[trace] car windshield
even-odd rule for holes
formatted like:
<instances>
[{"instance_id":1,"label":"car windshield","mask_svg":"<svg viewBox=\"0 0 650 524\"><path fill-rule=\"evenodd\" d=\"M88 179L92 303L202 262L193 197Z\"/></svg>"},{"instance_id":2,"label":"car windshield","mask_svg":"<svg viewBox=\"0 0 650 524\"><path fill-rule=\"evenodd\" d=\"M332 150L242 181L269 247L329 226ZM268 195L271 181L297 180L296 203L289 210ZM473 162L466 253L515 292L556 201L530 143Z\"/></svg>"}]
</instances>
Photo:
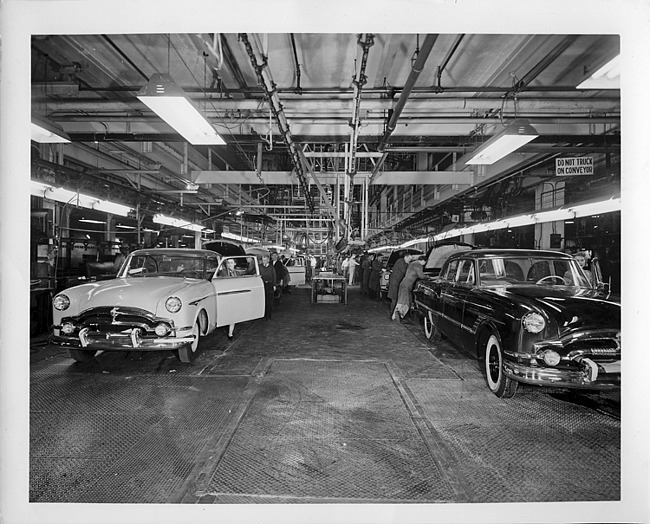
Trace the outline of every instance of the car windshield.
<instances>
[{"instance_id":1,"label":"car windshield","mask_svg":"<svg viewBox=\"0 0 650 524\"><path fill-rule=\"evenodd\" d=\"M214 273L217 266L217 258L213 259L182 254L175 254L171 255L167 253L153 254L155 253L138 254L134 253L129 257L125 266L120 276L128 278L137 277L177 276L175 277L206 279L210 278Z\"/></svg>"},{"instance_id":2,"label":"car windshield","mask_svg":"<svg viewBox=\"0 0 650 524\"><path fill-rule=\"evenodd\" d=\"M571 259L560 258L556 259L551 258L519 257L488 257L478 259L479 286L489 286L519 284L558 285L585 287L592 287L589 281L577 262Z\"/></svg>"}]
</instances>

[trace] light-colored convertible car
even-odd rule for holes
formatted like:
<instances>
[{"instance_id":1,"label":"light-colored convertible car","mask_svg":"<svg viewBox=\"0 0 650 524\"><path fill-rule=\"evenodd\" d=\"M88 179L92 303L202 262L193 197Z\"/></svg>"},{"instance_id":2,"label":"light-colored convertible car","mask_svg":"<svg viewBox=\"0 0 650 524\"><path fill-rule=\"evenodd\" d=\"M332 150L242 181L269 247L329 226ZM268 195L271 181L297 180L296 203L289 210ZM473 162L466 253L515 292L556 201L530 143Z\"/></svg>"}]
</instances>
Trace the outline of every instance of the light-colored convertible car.
<instances>
[{"instance_id":1,"label":"light-colored convertible car","mask_svg":"<svg viewBox=\"0 0 650 524\"><path fill-rule=\"evenodd\" d=\"M133 251L119 270L117 279L89 283L66 289L53 298L53 332L50 342L68 347L72 358L81 361L92 359L99 350L146 351L157 350L173 350L181 362L192 362L198 354L200 338L220 327L260 318L264 316L264 290L256 257L251 255L224 257L213 251L205 250L156 248Z\"/></svg>"}]
</instances>

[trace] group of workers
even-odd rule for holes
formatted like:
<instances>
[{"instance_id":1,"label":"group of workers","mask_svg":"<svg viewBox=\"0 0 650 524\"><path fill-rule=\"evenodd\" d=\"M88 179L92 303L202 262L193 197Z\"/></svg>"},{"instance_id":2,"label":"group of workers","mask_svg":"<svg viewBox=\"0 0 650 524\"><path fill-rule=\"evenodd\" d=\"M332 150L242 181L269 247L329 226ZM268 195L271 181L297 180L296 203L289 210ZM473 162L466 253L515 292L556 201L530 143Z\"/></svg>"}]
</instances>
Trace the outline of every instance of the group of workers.
<instances>
[{"instance_id":1,"label":"group of workers","mask_svg":"<svg viewBox=\"0 0 650 524\"><path fill-rule=\"evenodd\" d=\"M390 315L393 321L404 318L409 311L413 303L412 292L416 280L424 278L423 269L426 257L421 255L414 255L405 251L394 264L390 273L388 291L387 295L391 302ZM358 264L360 268L360 277L361 293L375 299L381 299L380 280L384 267L384 257L382 253L363 253Z\"/></svg>"}]
</instances>

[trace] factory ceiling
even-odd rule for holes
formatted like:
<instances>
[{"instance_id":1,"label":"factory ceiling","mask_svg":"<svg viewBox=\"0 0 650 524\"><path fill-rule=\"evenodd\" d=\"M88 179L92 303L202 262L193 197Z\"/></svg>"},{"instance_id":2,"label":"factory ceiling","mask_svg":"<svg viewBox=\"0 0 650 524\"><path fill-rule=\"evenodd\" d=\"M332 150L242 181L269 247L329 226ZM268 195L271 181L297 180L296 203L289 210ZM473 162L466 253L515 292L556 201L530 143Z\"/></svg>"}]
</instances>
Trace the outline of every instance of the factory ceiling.
<instances>
[{"instance_id":1,"label":"factory ceiling","mask_svg":"<svg viewBox=\"0 0 650 524\"><path fill-rule=\"evenodd\" d=\"M212 219L227 219L234 210L249 223L270 227L289 218L323 217L336 223L328 188L345 178L352 184L351 200L367 185L369 200L387 185L432 185L457 188L459 192L533 167L561 153L575 155L620 153L620 89L576 88L621 51L618 35L518 34L482 34L216 33L212 34L141 34L33 35L31 44L32 112L62 127L72 142L63 146L39 146L32 153L35 177L56 171L77 189L94 188L125 204L139 204L143 212L176 214L208 224ZM224 145L191 145L136 97L154 74L169 75L223 138ZM490 167L465 164L472 151L516 118L526 118L540 135L503 161Z\"/></svg>"}]
</instances>

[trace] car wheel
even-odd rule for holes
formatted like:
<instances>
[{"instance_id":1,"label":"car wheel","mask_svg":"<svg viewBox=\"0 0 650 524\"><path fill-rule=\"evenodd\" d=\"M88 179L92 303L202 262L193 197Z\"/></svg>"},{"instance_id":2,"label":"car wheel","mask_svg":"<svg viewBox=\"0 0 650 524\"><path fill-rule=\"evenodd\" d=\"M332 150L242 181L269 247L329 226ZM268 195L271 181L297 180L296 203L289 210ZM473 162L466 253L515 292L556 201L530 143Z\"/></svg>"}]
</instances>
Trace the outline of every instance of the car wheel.
<instances>
[{"instance_id":1,"label":"car wheel","mask_svg":"<svg viewBox=\"0 0 650 524\"><path fill-rule=\"evenodd\" d=\"M96 356L97 352L96 350L83 350L69 349L69 353L71 357L75 360L80 362L84 362L92 359Z\"/></svg>"},{"instance_id":2,"label":"car wheel","mask_svg":"<svg viewBox=\"0 0 650 524\"><path fill-rule=\"evenodd\" d=\"M433 322L432 314L429 310L423 317L423 321L424 333L427 339L430 340L436 330L436 328Z\"/></svg>"},{"instance_id":3,"label":"car wheel","mask_svg":"<svg viewBox=\"0 0 650 524\"><path fill-rule=\"evenodd\" d=\"M198 318L192 331L192 335L194 336L194 341L191 343L183 347L178 349L177 357L181 362L185 363L189 363L193 362L196 358L198 354L198 350L200 342L201 331L200 326Z\"/></svg>"},{"instance_id":4,"label":"car wheel","mask_svg":"<svg viewBox=\"0 0 650 524\"><path fill-rule=\"evenodd\" d=\"M492 333L486 342L484 360L487 384L489 388L497 397L504 398L509 398L513 396L517 390L518 382L506 376L503 370L503 354L498 337Z\"/></svg>"}]
</instances>

